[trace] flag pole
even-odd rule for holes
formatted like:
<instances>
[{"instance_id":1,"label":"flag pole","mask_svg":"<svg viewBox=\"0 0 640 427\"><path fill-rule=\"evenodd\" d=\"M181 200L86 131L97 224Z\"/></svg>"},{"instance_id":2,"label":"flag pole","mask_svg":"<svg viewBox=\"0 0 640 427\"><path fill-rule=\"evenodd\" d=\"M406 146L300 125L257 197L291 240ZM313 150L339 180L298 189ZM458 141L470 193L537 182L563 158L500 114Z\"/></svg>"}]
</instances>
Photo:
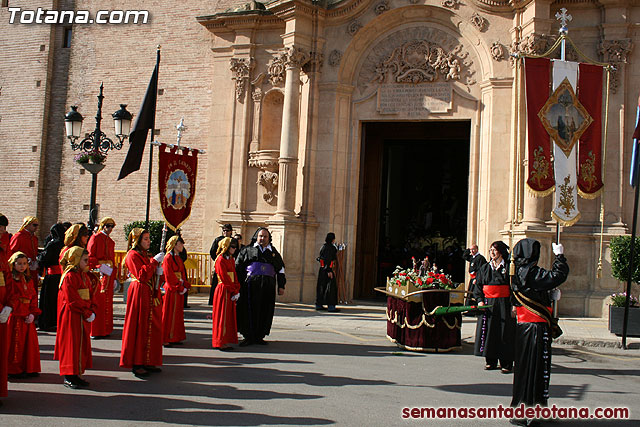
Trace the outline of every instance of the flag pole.
<instances>
[{"instance_id":1,"label":"flag pole","mask_svg":"<svg viewBox=\"0 0 640 427\"><path fill-rule=\"evenodd\" d=\"M626 350L627 348L626 340L627 336L629 309L631 285L635 268L634 262L635 254L635 241L637 222L638 205L640 192L640 186L637 181L635 187L635 192L633 214L630 252L628 266L629 269L627 282L625 304L625 308L623 321L622 342L622 348ZM639 141L634 141L634 144L638 145ZM637 164L632 166L637 168Z\"/></svg>"},{"instance_id":2,"label":"flag pole","mask_svg":"<svg viewBox=\"0 0 640 427\"><path fill-rule=\"evenodd\" d=\"M149 167L148 174L147 191L146 206L145 225L145 229L149 230L150 216L150 206L151 184L153 164L153 144L150 144L149 155ZM159 73L160 51L161 47L159 44L157 47L157 57L156 68L157 72L156 77L158 77ZM154 121L154 125L151 131L151 142L155 141L155 119Z\"/></svg>"}]
</instances>

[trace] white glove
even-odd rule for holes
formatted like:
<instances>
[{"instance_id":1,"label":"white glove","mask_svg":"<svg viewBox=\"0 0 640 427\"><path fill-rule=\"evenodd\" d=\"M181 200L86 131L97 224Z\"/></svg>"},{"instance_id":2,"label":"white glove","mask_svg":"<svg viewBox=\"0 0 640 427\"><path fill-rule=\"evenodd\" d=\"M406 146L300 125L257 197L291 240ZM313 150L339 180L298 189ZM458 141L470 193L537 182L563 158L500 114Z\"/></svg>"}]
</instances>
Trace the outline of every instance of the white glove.
<instances>
[{"instance_id":1,"label":"white glove","mask_svg":"<svg viewBox=\"0 0 640 427\"><path fill-rule=\"evenodd\" d=\"M30 262L29 268L32 272L33 271L38 269L38 264L37 260L32 260L34 261Z\"/></svg>"},{"instance_id":2,"label":"white glove","mask_svg":"<svg viewBox=\"0 0 640 427\"><path fill-rule=\"evenodd\" d=\"M549 292L550 298L553 301L559 301L561 298L561 293L560 289L555 288Z\"/></svg>"},{"instance_id":3,"label":"white glove","mask_svg":"<svg viewBox=\"0 0 640 427\"><path fill-rule=\"evenodd\" d=\"M161 252L154 256L154 258L158 263L162 263L163 260L165 256L165 253L163 252Z\"/></svg>"},{"instance_id":4,"label":"white glove","mask_svg":"<svg viewBox=\"0 0 640 427\"><path fill-rule=\"evenodd\" d=\"M238 293L234 295L231 298L231 300L235 302L236 301L239 299L240 295L240 293Z\"/></svg>"},{"instance_id":5,"label":"white glove","mask_svg":"<svg viewBox=\"0 0 640 427\"><path fill-rule=\"evenodd\" d=\"M33 314L29 314L25 319L25 323L27 324L31 324L34 321L35 317Z\"/></svg>"},{"instance_id":6,"label":"white glove","mask_svg":"<svg viewBox=\"0 0 640 427\"><path fill-rule=\"evenodd\" d=\"M187 291L187 288L184 288L183 290L179 292L180 295L184 295Z\"/></svg>"},{"instance_id":7,"label":"white glove","mask_svg":"<svg viewBox=\"0 0 640 427\"><path fill-rule=\"evenodd\" d=\"M113 268L106 264L101 264L99 267L99 271L106 276L111 276L112 272L113 272Z\"/></svg>"},{"instance_id":8,"label":"white glove","mask_svg":"<svg viewBox=\"0 0 640 427\"><path fill-rule=\"evenodd\" d=\"M95 313L92 313L91 316L90 316L87 318L85 320L90 323L94 321L96 316L95 317Z\"/></svg>"},{"instance_id":9,"label":"white glove","mask_svg":"<svg viewBox=\"0 0 640 427\"><path fill-rule=\"evenodd\" d=\"M158 268L157 266L156 273L158 276L162 276L163 274L163 270L161 266L159 266Z\"/></svg>"},{"instance_id":10,"label":"white glove","mask_svg":"<svg viewBox=\"0 0 640 427\"><path fill-rule=\"evenodd\" d=\"M12 307L8 306L5 306L0 313L0 323L6 323L8 320L9 316L12 311Z\"/></svg>"},{"instance_id":11,"label":"white glove","mask_svg":"<svg viewBox=\"0 0 640 427\"><path fill-rule=\"evenodd\" d=\"M561 243L557 244L556 243L552 243L552 245L553 253L556 255L560 255L564 253L564 248L562 244Z\"/></svg>"}]
</instances>

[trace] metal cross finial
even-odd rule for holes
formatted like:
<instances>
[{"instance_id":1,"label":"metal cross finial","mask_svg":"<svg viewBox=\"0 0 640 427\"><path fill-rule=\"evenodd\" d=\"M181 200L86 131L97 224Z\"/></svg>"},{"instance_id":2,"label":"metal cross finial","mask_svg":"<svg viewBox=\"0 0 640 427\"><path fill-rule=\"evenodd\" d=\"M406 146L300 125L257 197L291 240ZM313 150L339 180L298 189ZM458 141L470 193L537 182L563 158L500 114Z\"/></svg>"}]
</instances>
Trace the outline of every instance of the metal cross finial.
<instances>
[{"instance_id":1,"label":"metal cross finial","mask_svg":"<svg viewBox=\"0 0 640 427\"><path fill-rule=\"evenodd\" d=\"M182 117L180 122L177 126L176 128L178 131L177 140L177 144L179 148L180 146L183 130L184 131L186 130L186 126L184 126L184 118Z\"/></svg>"},{"instance_id":2,"label":"metal cross finial","mask_svg":"<svg viewBox=\"0 0 640 427\"><path fill-rule=\"evenodd\" d=\"M567 23L568 22L572 21L572 15L571 15L567 13L567 9L563 7L560 11L555 14L556 19L560 21L561 21L561 25L560 32L561 34L565 34L568 32Z\"/></svg>"}]
</instances>

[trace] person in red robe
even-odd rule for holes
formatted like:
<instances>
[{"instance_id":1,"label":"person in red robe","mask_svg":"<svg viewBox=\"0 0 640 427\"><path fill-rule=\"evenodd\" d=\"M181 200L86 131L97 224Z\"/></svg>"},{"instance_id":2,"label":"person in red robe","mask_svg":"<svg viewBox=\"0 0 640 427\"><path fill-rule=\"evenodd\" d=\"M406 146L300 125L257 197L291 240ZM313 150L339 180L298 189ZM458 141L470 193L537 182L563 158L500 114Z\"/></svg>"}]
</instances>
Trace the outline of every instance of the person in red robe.
<instances>
[{"instance_id":1,"label":"person in red robe","mask_svg":"<svg viewBox=\"0 0 640 427\"><path fill-rule=\"evenodd\" d=\"M6 281L10 272L8 261L8 254L10 239L10 235L6 230L8 223L6 216L0 214L0 397L7 397L8 393L7 383L8 375L8 341L7 322L12 309L8 304ZM0 400L0 407L2 403Z\"/></svg>"},{"instance_id":2,"label":"person in red robe","mask_svg":"<svg viewBox=\"0 0 640 427\"><path fill-rule=\"evenodd\" d=\"M12 271L6 283L8 294L8 305L13 308L8 320L9 345L8 358L8 370L9 378L15 378L38 377L41 370L39 345L34 320L41 313L38 307L37 294L29 274L29 264L27 255L21 252L15 252L8 261Z\"/></svg>"},{"instance_id":3,"label":"person in red robe","mask_svg":"<svg viewBox=\"0 0 640 427\"><path fill-rule=\"evenodd\" d=\"M77 223L72 225L66 230L64 240L64 246L60 253L60 263L62 269L62 261L66 252L75 245L86 249L89 238L89 230L84 223ZM100 285L99 276L93 272L89 272L87 275L91 284L90 289L91 300L93 306L92 310L95 314L96 308L96 295L99 290ZM58 313L60 310L60 304L58 301Z\"/></svg>"},{"instance_id":4,"label":"person in red robe","mask_svg":"<svg viewBox=\"0 0 640 427\"><path fill-rule=\"evenodd\" d=\"M36 290L38 289L39 282L37 257L38 253L38 239L35 234L39 226L39 222L37 218L33 216L28 216L24 218L23 223L18 232L10 238L10 255L11 255L17 252L23 252L27 257L29 266L30 274L29 274Z\"/></svg>"},{"instance_id":5,"label":"person in red robe","mask_svg":"<svg viewBox=\"0 0 640 427\"><path fill-rule=\"evenodd\" d=\"M132 280L128 289L127 302L123 332L120 366L124 368L130 368L135 376L139 378L144 378L155 372L161 372L162 358L162 315L161 296L156 277L156 272L165 255L161 252L151 259L148 253L151 243L149 232L141 228L133 228L128 237L128 251L124 261Z\"/></svg>"},{"instance_id":6,"label":"person in red robe","mask_svg":"<svg viewBox=\"0 0 640 427\"><path fill-rule=\"evenodd\" d=\"M180 237L176 235L170 238L166 245L166 255L162 263L162 267L165 280L164 287L165 292L163 300L162 322L163 324L163 342L165 346L178 345L186 339L186 335L184 323L184 296L190 287L187 279L187 275L185 267L180 255L184 249L184 240Z\"/></svg>"},{"instance_id":7,"label":"person in red robe","mask_svg":"<svg viewBox=\"0 0 640 427\"><path fill-rule=\"evenodd\" d=\"M96 316L92 310L90 291L90 281L87 274L89 267L89 252L78 245L67 250L62 260L64 270L61 281L59 294L60 308L57 321L58 328L53 359L59 360L60 375L64 376L64 386L74 389L82 387L86 387L90 384L80 377L86 369L92 367L92 359L90 335L91 323L95 320Z\"/></svg>"},{"instance_id":8,"label":"person in red robe","mask_svg":"<svg viewBox=\"0 0 640 427\"><path fill-rule=\"evenodd\" d=\"M91 325L91 337L95 339L107 338L113 330L113 300L115 273L115 244L110 235L116 224L114 219L110 217L105 217L100 221L98 232L92 235L88 242L87 249L89 253L89 265L91 269L98 269L100 277L100 284L94 295L94 302L96 306L96 318Z\"/></svg>"},{"instance_id":9,"label":"person in red robe","mask_svg":"<svg viewBox=\"0 0 640 427\"><path fill-rule=\"evenodd\" d=\"M238 247L238 242L234 239L228 237L221 240L218 245L217 255L214 269L218 279L218 283L214 292L213 305L212 346L222 351L229 351L234 349L229 344L238 344L236 313L236 302L240 295L240 285L235 268L235 259L233 256Z\"/></svg>"}]
</instances>

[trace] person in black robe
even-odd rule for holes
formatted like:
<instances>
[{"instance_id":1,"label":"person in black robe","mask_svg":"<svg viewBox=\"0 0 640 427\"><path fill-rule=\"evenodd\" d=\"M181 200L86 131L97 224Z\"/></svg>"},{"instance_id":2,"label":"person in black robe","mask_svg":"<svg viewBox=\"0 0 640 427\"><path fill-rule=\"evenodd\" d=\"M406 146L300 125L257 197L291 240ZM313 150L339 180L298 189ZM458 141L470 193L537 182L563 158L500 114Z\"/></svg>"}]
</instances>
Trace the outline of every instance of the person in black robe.
<instances>
[{"instance_id":1,"label":"person in black robe","mask_svg":"<svg viewBox=\"0 0 640 427\"><path fill-rule=\"evenodd\" d=\"M222 226L222 235L215 238L210 249L210 256L214 264L217 257L218 244L222 240L227 237L231 237L233 233L233 228L231 224L226 224ZM217 274L212 274L211 281L210 295L209 296L208 305L212 305L215 288L218 282Z\"/></svg>"},{"instance_id":2,"label":"person in black robe","mask_svg":"<svg viewBox=\"0 0 640 427\"><path fill-rule=\"evenodd\" d=\"M465 305L477 305L473 298L477 273L483 265L487 264L486 258L478 252L478 246L474 244L469 248L465 249L461 257L466 261L470 263L469 267L470 281L467 292L468 293L465 299ZM475 316L478 312L472 311L464 315Z\"/></svg>"},{"instance_id":3,"label":"person in black robe","mask_svg":"<svg viewBox=\"0 0 640 427\"><path fill-rule=\"evenodd\" d=\"M64 246L64 240L66 228L62 223L56 223L50 229L50 234L47 238L47 242L43 250L38 256L37 260L39 265L45 269L45 276L42 284L39 305L42 312L38 318L38 326L40 330L52 332L56 330L57 324L57 300L62 271L59 261L60 252Z\"/></svg>"},{"instance_id":4,"label":"person in black robe","mask_svg":"<svg viewBox=\"0 0 640 427\"><path fill-rule=\"evenodd\" d=\"M497 369L499 359L501 372L507 374L512 372L514 356L514 346L515 320L512 316L511 309L511 296L509 274L509 257L508 246L502 241L492 242L489 252L490 262L483 265L477 272L474 290L474 296L478 302L478 306L490 305L492 307L481 311L477 323L474 355L485 357L485 370Z\"/></svg>"},{"instance_id":5,"label":"person in black robe","mask_svg":"<svg viewBox=\"0 0 640 427\"><path fill-rule=\"evenodd\" d=\"M320 251L319 257L317 259L320 264L317 283L317 293L315 305L316 310L325 310L324 305L328 305L328 312L339 312L340 310L336 308L338 298L337 283L335 273L337 258L337 248L334 243L335 241L335 234L331 232L325 237L325 242Z\"/></svg>"},{"instance_id":6,"label":"person in black robe","mask_svg":"<svg viewBox=\"0 0 640 427\"><path fill-rule=\"evenodd\" d=\"M239 299L237 303L237 318L238 330L245 339L238 345L243 346L254 344L266 345L265 336L269 335L275 310L276 286L278 295L283 295L286 282L282 257L271 244L271 235L266 228L261 227L255 233L250 244L241 251L236 260L236 270L241 287Z\"/></svg>"},{"instance_id":7,"label":"person in black robe","mask_svg":"<svg viewBox=\"0 0 640 427\"><path fill-rule=\"evenodd\" d=\"M513 304L516 308L517 320L515 339L515 364L511 406L516 407L522 404L530 408L536 405L547 406L551 364L551 329L548 321L551 317L551 307L552 303L549 292L567 280L569 269L562 244L553 244L555 259L551 270L545 270L537 265L540 254L540 243L533 239L523 239L516 244L512 253L512 261L515 265L515 274L511 284L514 297ZM515 419L510 422L517 425L530 425L531 420Z\"/></svg>"}]
</instances>

